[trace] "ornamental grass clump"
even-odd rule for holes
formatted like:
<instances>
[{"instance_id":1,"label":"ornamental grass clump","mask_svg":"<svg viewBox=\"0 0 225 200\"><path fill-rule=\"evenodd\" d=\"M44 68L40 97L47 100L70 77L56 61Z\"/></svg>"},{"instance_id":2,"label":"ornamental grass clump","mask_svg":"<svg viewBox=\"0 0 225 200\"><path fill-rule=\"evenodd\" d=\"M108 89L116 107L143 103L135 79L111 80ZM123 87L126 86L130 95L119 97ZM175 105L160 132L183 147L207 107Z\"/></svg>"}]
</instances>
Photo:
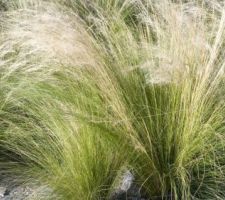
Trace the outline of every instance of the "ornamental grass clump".
<instances>
[{"instance_id":1,"label":"ornamental grass clump","mask_svg":"<svg viewBox=\"0 0 225 200\"><path fill-rule=\"evenodd\" d=\"M153 1L148 0L140 1L113 0L107 1L81 1L77 0L63 1L21 1L9 2L8 11L3 12L1 46L0 81L1 85L0 94L3 99L0 103L0 140L3 157L1 169L10 174L15 174L24 182L34 179L52 188L59 199L110 199L118 180L125 169L134 176L134 183L143 196L152 199L172 199L177 200L196 199L224 199L225 195L224 122L225 105L224 100L224 44L225 12L223 3L219 1L171 1L167 0Z\"/></svg>"}]
</instances>

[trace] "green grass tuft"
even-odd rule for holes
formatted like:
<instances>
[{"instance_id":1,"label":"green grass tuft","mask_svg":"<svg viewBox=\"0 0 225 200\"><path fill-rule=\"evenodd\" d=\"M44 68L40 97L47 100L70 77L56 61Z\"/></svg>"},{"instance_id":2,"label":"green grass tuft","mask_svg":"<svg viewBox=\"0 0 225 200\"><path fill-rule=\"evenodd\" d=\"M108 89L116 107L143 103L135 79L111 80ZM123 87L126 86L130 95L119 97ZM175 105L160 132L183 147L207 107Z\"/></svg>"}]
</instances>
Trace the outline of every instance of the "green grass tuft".
<instances>
[{"instance_id":1,"label":"green grass tuft","mask_svg":"<svg viewBox=\"0 0 225 200\"><path fill-rule=\"evenodd\" d=\"M225 154L224 119L225 109L224 96L224 41L225 13L223 5L220 1L207 2L201 1L176 2L167 0L153 1L100 0L88 1L73 0L67 1L20 1L8 2L8 11L2 12L0 46L0 135L1 161L0 172L19 175L24 183L34 179L51 187L60 199L76 200L87 199L93 200L110 198L124 169L132 171L135 181L141 192L149 198L166 198L170 196L173 200L199 199L225 199L225 193ZM49 195L49 199L55 199Z\"/></svg>"}]
</instances>

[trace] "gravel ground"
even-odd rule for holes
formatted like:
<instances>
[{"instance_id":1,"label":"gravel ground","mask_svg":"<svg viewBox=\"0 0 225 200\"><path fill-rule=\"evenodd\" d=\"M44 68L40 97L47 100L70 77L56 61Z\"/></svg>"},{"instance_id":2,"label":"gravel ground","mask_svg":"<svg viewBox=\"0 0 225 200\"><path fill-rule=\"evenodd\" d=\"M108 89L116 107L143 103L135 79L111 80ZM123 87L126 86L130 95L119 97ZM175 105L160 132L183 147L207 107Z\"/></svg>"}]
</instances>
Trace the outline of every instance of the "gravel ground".
<instances>
[{"instance_id":1,"label":"gravel ground","mask_svg":"<svg viewBox=\"0 0 225 200\"><path fill-rule=\"evenodd\" d=\"M30 185L18 186L11 187L4 184L0 184L0 200L49 200L50 198L51 195L52 199L56 200L58 198L53 198L52 193L51 189L45 186L38 186L31 183ZM138 189L138 188L133 185L126 191L117 191L110 200L162 200L162 198L160 197L154 197L150 199L142 197L140 193ZM163 200L171 200L171 198L166 198Z\"/></svg>"},{"instance_id":2,"label":"gravel ground","mask_svg":"<svg viewBox=\"0 0 225 200\"><path fill-rule=\"evenodd\" d=\"M51 198L49 197L52 193L52 190L45 186L38 186L34 184L33 183L24 185L10 186L4 183L0 183L0 200L48 200ZM121 190L116 191L110 200L147 200L149 199L142 198L138 190L135 186L131 186L127 191ZM56 198L52 198L53 200L58 199Z\"/></svg>"},{"instance_id":3,"label":"gravel ground","mask_svg":"<svg viewBox=\"0 0 225 200\"><path fill-rule=\"evenodd\" d=\"M48 200L50 195L52 194L52 190L49 188L45 186L38 186L32 183L31 184L21 185L13 186L13 187L6 184L0 184L0 200Z\"/></svg>"},{"instance_id":4,"label":"gravel ground","mask_svg":"<svg viewBox=\"0 0 225 200\"><path fill-rule=\"evenodd\" d=\"M16 180L17 180L15 177L10 179L7 179L7 181L0 176L0 200L47 200L51 199L55 200L59 199L55 196L54 198L54 195L53 190L46 186L38 184L34 182L27 183L26 185L12 184ZM121 178L120 182L119 183L112 194L110 200L162 200L162 197L154 197L150 198L150 199L143 196L144 195L140 193L140 188L137 187L134 182L134 178L130 171L126 171ZM167 196L164 200L172 200L171 196Z\"/></svg>"}]
</instances>

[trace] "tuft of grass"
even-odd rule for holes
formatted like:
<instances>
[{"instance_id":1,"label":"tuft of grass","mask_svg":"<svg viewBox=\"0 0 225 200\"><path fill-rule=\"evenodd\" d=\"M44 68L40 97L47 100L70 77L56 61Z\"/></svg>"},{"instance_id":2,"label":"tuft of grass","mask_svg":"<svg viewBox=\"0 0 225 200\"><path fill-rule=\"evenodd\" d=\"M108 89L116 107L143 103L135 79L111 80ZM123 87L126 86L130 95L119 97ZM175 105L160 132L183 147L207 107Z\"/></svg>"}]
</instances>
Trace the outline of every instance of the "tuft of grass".
<instances>
[{"instance_id":1,"label":"tuft of grass","mask_svg":"<svg viewBox=\"0 0 225 200\"><path fill-rule=\"evenodd\" d=\"M53 188L60 199L109 199L116 181L124 168L131 170L142 193L150 198L193 199L224 199L225 162L224 157L224 117L225 109L223 88L224 84L224 37L225 15L223 4L219 1L206 2L202 1L174 2L168 0L152 1L128 1L124 0L104 1L99 0L89 1L69 0L71 1L34 1L27 3L21 0L13 10L2 14L5 18L1 22L3 26L1 42L1 56L2 64L0 68L1 97L0 106L0 137L1 147L6 158L2 162L6 172L20 174L25 182L35 178Z\"/></svg>"}]
</instances>

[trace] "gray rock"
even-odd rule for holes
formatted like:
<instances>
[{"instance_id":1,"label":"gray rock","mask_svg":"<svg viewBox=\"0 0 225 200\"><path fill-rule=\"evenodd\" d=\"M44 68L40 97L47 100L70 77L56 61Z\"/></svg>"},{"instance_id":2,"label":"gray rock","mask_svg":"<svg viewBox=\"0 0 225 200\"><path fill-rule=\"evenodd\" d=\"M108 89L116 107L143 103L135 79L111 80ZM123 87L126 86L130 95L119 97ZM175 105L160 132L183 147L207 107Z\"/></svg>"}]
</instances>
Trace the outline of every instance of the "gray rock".
<instances>
[{"instance_id":1,"label":"gray rock","mask_svg":"<svg viewBox=\"0 0 225 200\"><path fill-rule=\"evenodd\" d=\"M121 184L119 189L122 191L128 191L130 188L134 180L134 178L133 174L128 170L123 174Z\"/></svg>"},{"instance_id":2,"label":"gray rock","mask_svg":"<svg viewBox=\"0 0 225 200\"><path fill-rule=\"evenodd\" d=\"M141 197L141 196L139 188L135 185L134 181L134 177L132 173L128 170L126 170L119 176L119 180L120 179L117 184L114 191L112 193L110 197L111 200L146 200Z\"/></svg>"}]
</instances>

